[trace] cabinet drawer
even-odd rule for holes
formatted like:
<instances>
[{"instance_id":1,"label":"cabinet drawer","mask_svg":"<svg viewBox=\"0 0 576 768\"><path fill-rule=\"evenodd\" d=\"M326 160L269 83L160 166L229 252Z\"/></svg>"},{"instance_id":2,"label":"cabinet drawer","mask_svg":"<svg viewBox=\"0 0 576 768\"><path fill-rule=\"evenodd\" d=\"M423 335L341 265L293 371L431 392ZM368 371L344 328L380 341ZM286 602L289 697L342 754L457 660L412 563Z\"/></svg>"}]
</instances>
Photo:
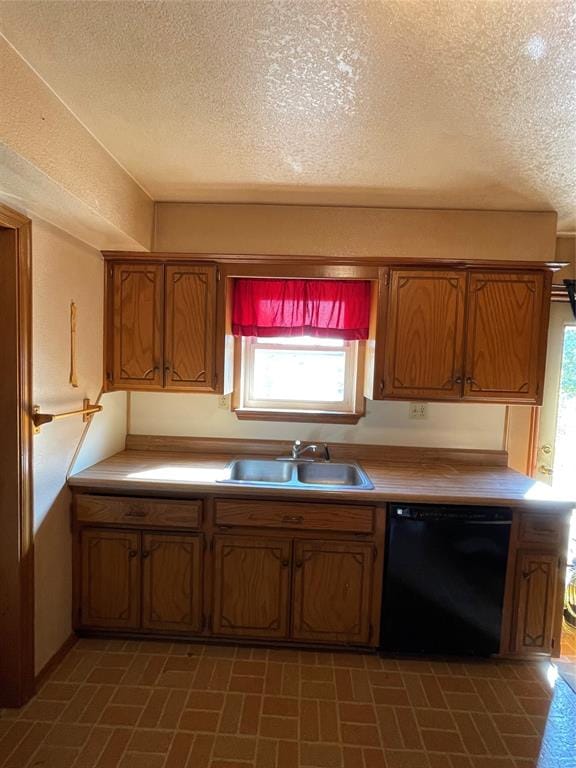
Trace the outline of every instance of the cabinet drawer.
<instances>
[{"instance_id":1,"label":"cabinet drawer","mask_svg":"<svg viewBox=\"0 0 576 768\"><path fill-rule=\"evenodd\" d=\"M520 513L519 539L522 544L537 544L556 545L561 542L562 532L562 521L553 515L538 513Z\"/></svg>"},{"instance_id":2,"label":"cabinet drawer","mask_svg":"<svg viewBox=\"0 0 576 768\"><path fill-rule=\"evenodd\" d=\"M158 528L197 529L201 521L202 501L163 500L101 496L79 495L76 499L75 505L76 521L86 523L118 523L124 526L132 526L140 528Z\"/></svg>"},{"instance_id":3,"label":"cabinet drawer","mask_svg":"<svg viewBox=\"0 0 576 768\"><path fill-rule=\"evenodd\" d=\"M317 530L340 532L352 532L368 534L373 532L375 509L371 507L338 505L334 504L314 504L306 503L217 500L215 507L215 521L217 526L226 527L264 527L288 529Z\"/></svg>"}]
</instances>

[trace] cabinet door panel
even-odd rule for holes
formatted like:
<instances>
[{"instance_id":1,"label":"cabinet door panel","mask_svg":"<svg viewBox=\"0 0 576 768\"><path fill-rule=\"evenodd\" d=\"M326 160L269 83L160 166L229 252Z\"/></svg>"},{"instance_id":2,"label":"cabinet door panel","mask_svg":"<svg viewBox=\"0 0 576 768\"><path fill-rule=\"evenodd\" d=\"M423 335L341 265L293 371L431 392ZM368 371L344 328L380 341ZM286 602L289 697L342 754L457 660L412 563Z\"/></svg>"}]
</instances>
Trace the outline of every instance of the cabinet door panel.
<instances>
[{"instance_id":1,"label":"cabinet door panel","mask_svg":"<svg viewBox=\"0 0 576 768\"><path fill-rule=\"evenodd\" d=\"M385 396L439 399L454 399L461 395L463 345L464 303L466 276L462 271L413 270L392 270L389 304L389 322L386 336L384 390Z\"/></svg>"},{"instance_id":2,"label":"cabinet door panel","mask_svg":"<svg viewBox=\"0 0 576 768\"><path fill-rule=\"evenodd\" d=\"M291 545L290 541L278 539L225 536L216 536L214 540L214 600L213 633L221 635L232 635L275 638L287 637L289 576Z\"/></svg>"},{"instance_id":3,"label":"cabinet door panel","mask_svg":"<svg viewBox=\"0 0 576 768\"><path fill-rule=\"evenodd\" d=\"M140 624L140 583L139 534L120 530L83 529L81 533L81 603L80 618L82 626L110 628L137 629Z\"/></svg>"},{"instance_id":4,"label":"cabinet door panel","mask_svg":"<svg viewBox=\"0 0 576 768\"><path fill-rule=\"evenodd\" d=\"M216 268L209 266L168 266L166 272L165 387L169 389L211 390L215 389L215 348L216 294Z\"/></svg>"},{"instance_id":5,"label":"cabinet door panel","mask_svg":"<svg viewBox=\"0 0 576 768\"><path fill-rule=\"evenodd\" d=\"M201 628L201 550L199 538L188 535L158 534L143 535L143 591L142 626L147 629L189 632L198 632Z\"/></svg>"},{"instance_id":6,"label":"cabinet door panel","mask_svg":"<svg viewBox=\"0 0 576 768\"><path fill-rule=\"evenodd\" d=\"M542 330L547 324L548 312L543 301L545 278L543 273L524 273L488 272L470 274L467 328L464 397L471 399L488 399L509 401L537 402L542 393L540 384L543 375L545 352L545 337Z\"/></svg>"},{"instance_id":7,"label":"cabinet door panel","mask_svg":"<svg viewBox=\"0 0 576 768\"><path fill-rule=\"evenodd\" d=\"M368 644L370 640L370 626L373 562L373 545L348 542L334 542L301 541L295 543L292 637L301 640L318 640L328 643Z\"/></svg>"},{"instance_id":8,"label":"cabinet door panel","mask_svg":"<svg viewBox=\"0 0 576 768\"><path fill-rule=\"evenodd\" d=\"M558 558L555 554L535 553L528 551L520 551L517 558L516 587L516 613L514 650L518 653L550 653L553 629L554 605L558 563Z\"/></svg>"},{"instance_id":9,"label":"cabinet door panel","mask_svg":"<svg viewBox=\"0 0 576 768\"><path fill-rule=\"evenodd\" d=\"M112 333L107 335L113 346L112 361L112 386L118 388L160 388L162 384L162 325L163 303L163 269L162 265L134 264L113 264L112 269Z\"/></svg>"}]
</instances>

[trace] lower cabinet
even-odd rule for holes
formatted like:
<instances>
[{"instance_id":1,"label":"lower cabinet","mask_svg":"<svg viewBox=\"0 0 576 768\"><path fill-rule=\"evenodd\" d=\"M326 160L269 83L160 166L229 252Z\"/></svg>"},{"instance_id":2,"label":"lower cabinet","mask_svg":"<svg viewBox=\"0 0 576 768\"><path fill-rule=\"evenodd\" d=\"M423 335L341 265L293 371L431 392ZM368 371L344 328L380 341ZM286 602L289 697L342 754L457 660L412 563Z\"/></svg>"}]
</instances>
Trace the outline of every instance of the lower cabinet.
<instances>
[{"instance_id":1,"label":"lower cabinet","mask_svg":"<svg viewBox=\"0 0 576 768\"><path fill-rule=\"evenodd\" d=\"M300 541L294 545L293 602L292 635L293 639L364 645L370 642L372 631L370 621L373 572L373 554L375 550L372 545L335 541L330 542Z\"/></svg>"},{"instance_id":2,"label":"lower cabinet","mask_svg":"<svg viewBox=\"0 0 576 768\"><path fill-rule=\"evenodd\" d=\"M371 637L371 610L374 546L370 544L342 541L291 540L282 538L217 535L214 541L214 570L213 633L218 635L290 639L331 644L369 644Z\"/></svg>"},{"instance_id":3,"label":"lower cabinet","mask_svg":"<svg viewBox=\"0 0 576 768\"><path fill-rule=\"evenodd\" d=\"M556 589L559 562L557 554L526 551L519 551L517 555L515 588L516 604L512 648L513 652L519 654L548 653L552 652L552 643L555 607Z\"/></svg>"},{"instance_id":4,"label":"lower cabinet","mask_svg":"<svg viewBox=\"0 0 576 768\"><path fill-rule=\"evenodd\" d=\"M201 602L200 598L202 586L202 555L199 538L188 535L158 534L143 534L142 539L143 586L142 593L142 628L153 630L172 630L176 632L199 632L202 627Z\"/></svg>"},{"instance_id":5,"label":"lower cabinet","mask_svg":"<svg viewBox=\"0 0 576 768\"><path fill-rule=\"evenodd\" d=\"M121 530L103 530L87 528L82 530L80 540L81 574L80 621L83 626L99 628L136 629L140 626L140 555L139 534Z\"/></svg>"},{"instance_id":6,"label":"lower cabinet","mask_svg":"<svg viewBox=\"0 0 576 768\"><path fill-rule=\"evenodd\" d=\"M286 638L288 634L289 585L291 558L291 541L278 538L255 538L239 536L214 536L214 589L212 629L214 634L274 638Z\"/></svg>"},{"instance_id":7,"label":"lower cabinet","mask_svg":"<svg viewBox=\"0 0 576 768\"><path fill-rule=\"evenodd\" d=\"M202 626L202 554L199 537L192 535L182 535L93 528L83 528L80 533L81 588L80 593L79 620L81 627L98 629L149 630L179 632L199 632Z\"/></svg>"}]
</instances>

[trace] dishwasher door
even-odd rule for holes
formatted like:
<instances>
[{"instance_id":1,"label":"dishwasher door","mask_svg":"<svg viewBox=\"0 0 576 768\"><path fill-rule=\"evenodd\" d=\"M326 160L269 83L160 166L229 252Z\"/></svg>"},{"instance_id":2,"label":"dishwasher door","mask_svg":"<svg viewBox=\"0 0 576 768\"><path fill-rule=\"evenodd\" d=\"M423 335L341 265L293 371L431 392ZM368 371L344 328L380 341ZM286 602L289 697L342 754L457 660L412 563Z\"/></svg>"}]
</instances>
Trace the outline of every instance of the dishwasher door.
<instances>
[{"instance_id":1,"label":"dishwasher door","mask_svg":"<svg viewBox=\"0 0 576 768\"><path fill-rule=\"evenodd\" d=\"M509 509L491 508L414 505L391 505L389 509L385 574L382 609L381 648L387 651L416 654L490 655L499 652L503 600L512 514Z\"/></svg>"}]
</instances>

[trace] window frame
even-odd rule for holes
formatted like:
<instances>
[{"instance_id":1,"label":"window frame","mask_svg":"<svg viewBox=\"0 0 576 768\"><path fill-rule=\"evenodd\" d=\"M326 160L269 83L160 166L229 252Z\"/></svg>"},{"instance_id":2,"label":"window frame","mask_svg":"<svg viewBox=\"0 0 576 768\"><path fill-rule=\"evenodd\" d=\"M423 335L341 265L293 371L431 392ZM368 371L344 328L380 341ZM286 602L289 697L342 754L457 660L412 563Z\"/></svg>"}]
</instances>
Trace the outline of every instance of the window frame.
<instances>
[{"instance_id":1,"label":"window frame","mask_svg":"<svg viewBox=\"0 0 576 768\"><path fill-rule=\"evenodd\" d=\"M345 373L345 399L339 403L327 401L304 401L260 400L250 397L250 388L255 351L259 348L278 349L291 349L290 345L275 343L274 338L237 337L235 341L235 379L232 400L232 408L239 419L322 422L331 423L356 423L364 414L364 396L363 385L364 377L365 341L343 341L343 347L346 352ZM318 344L301 346L304 351L343 349L322 344L322 339L318 337ZM294 337L294 346L297 347L298 337Z\"/></svg>"}]
</instances>

